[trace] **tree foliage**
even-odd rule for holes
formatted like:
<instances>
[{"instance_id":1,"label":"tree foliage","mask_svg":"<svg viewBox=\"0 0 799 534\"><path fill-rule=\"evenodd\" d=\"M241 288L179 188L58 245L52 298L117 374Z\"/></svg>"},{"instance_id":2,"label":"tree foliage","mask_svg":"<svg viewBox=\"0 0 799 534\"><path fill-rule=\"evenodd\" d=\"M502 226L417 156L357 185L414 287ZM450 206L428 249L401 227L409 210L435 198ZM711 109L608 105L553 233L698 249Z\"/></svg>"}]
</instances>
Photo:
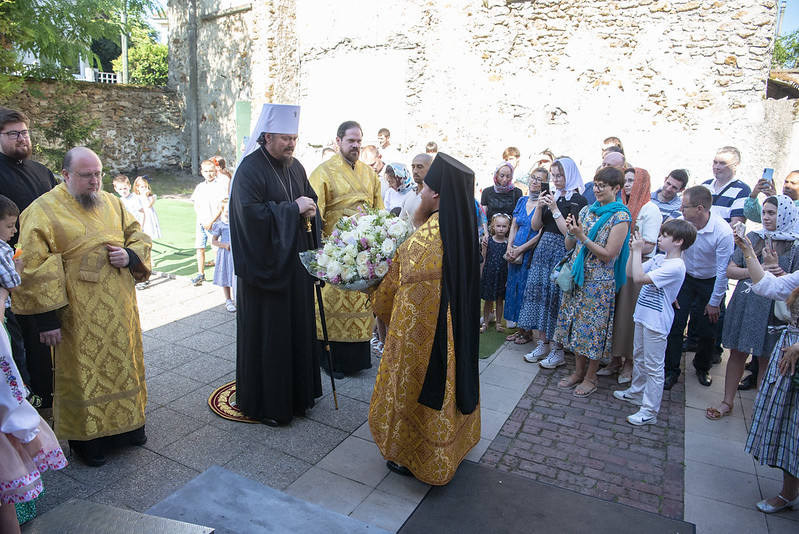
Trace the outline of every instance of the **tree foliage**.
<instances>
[{"instance_id":1,"label":"tree foliage","mask_svg":"<svg viewBox=\"0 0 799 534\"><path fill-rule=\"evenodd\" d=\"M796 30L789 34L780 36L776 39L773 55L772 66L776 68L783 68L790 69L799 68L799 30Z\"/></svg>"},{"instance_id":2,"label":"tree foliage","mask_svg":"<svg viewBox=\"0 0 799 534\"><path fill-rule=\"evenodd\" d=\"M44 136L51 147L37 146L38 151L42 153L51 169L59 170L66 152L75 146L87 146L101 156L102 141L92 135L100 124L99 120L90 118L87 112L88 101L82 100L70 102L68 98L74 93L74 89L66 86L59 92L64 98L56 99L49 105L54 109L51 125L42 129Z\"/></svg>"},{"instance_id":3,"label":"tree foliage","mask_svg":"<svg viewBox=\"0 0 799 534\"><path fill-rule=\"evenodd\" d=\"M168 67L168 49L166 45L152 42L139 42L129 49L128 55L129 69L129 82L135 84L158 86L167 85ZM122 70L121 57L113 61L114 69L117 73Z\"/></svg>"},{"instance_id":4,"label":"tree foliage","mask_svg":"<svg viewBox=\"0 0 799 534\"><path fill-rule=\"evenodd\" d=\"M144 20L147 13L157 9L157 3L153 0L0 0L0 96L19 88L21 82L14 76L31 76L39 78L69 79L81 56L94 62L97 58L91 49L92 42L105 37L117 42L121 31L130 32L130 28ZM127 13L127 22L122 24L122 13Z\"/></svg>"}]
</instances>

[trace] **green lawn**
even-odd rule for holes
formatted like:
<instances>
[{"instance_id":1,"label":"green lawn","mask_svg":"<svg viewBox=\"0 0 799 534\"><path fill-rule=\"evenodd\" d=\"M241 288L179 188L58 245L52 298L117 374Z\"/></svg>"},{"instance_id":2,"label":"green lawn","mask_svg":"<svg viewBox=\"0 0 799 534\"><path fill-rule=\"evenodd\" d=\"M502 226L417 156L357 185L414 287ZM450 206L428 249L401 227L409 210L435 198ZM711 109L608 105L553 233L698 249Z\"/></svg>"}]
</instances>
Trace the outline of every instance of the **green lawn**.
<instances>
[{"instance_id":1,"label":"green lawn","mask_svg":"<svg viewBox=\"0 0 799 534\"><path fill-rule=\"evenodd\" d=\"M158 199L155 205L163 237L153 242L152 261L154 270L162 272L185 276L193 276L197 271L194 245L196 220L192 202L184 200L166 199ZM212 280L213 268L206 268L206 280ZM206 261L213 259L213 252L209 250L206 253Z\"/></svg>"}]
</instances>

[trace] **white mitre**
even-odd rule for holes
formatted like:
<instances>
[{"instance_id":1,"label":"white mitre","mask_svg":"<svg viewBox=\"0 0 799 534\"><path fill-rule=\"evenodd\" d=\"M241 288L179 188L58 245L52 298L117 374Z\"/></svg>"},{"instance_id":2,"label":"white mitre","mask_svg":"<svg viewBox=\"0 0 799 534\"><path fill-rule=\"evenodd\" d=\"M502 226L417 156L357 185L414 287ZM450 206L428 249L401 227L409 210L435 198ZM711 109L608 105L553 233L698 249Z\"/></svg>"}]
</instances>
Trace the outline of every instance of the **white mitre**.
<instances>
[{"instance_id":1,"label":"white mitre","mask_svg":"<svg viewBox=\"0 0 799 534\"><path fill-rule=\"evenodd\" d=\"M257 140L261 133L267 133L297 135L299 127L300 106L292 105L267 103L263 105L261 112L243 153L242 152L241 159L257 149Z\"/></svg>"}]
</instances>

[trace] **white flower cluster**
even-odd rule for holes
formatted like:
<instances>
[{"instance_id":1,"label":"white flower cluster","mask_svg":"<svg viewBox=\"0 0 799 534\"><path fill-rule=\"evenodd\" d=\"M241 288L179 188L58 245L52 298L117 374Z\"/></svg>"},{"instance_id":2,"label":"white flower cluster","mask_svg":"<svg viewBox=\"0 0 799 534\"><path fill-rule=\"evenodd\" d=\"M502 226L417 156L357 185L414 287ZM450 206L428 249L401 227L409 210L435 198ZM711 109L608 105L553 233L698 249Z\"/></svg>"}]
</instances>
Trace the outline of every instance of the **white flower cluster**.
<instances>
[{"instance_id":1,"label":"white flower cluster","mask_svg":"<svg viewBox=\"0 0 799 534\"><path fill-rule=\"evenodd\" d=\"M384 210L360 208L358 212L351 216L343 217L335 226L331 235L323 240L323 248L313 251L307 251L300 254L303 264L311 275L344 289L359 290L377 284L387 273L395 252L401 243L412 233L413 229L410 224Z\"/></svg>"}]
</instances>

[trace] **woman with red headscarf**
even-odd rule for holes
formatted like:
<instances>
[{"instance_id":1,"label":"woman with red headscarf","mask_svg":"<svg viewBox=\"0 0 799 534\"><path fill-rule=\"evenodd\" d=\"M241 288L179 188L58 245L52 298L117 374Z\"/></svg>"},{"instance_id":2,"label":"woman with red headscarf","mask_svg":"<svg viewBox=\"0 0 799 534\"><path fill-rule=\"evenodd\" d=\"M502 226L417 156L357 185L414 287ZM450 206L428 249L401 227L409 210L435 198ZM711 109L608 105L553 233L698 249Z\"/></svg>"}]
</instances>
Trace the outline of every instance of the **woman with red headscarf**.
<instances>
[{"instance_id":1,"label":"woman with red headscarf","mask_svg":"<svg viewBox=\"0 0 799 534\"><path fill-rule=\"evenodd\" d=\"M638 230L646 243L643 250L643 262L654 255L662 219L659 208L651 200L651 192L650 175L644 168L630 168L626 169L624 186L621 191L622 202L627 206L631 215L631 235ZM628 275L627 282L616 295L615 312L613 326L611 354L612 358L609 365L596 373L600 376L619 373L618 382L624 384L631 382L633 363L632 357L634 328L633 315L640 288Z\"/></svg>"}]
</instances>

